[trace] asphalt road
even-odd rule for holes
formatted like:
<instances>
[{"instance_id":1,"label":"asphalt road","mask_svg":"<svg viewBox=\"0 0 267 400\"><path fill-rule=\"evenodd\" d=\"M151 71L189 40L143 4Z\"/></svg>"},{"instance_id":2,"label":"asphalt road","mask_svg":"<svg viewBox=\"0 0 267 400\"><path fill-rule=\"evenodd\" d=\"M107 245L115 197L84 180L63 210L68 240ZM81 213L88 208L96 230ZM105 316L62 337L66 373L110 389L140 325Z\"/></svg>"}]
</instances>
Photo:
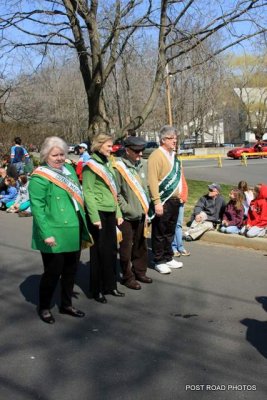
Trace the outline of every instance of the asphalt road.
<instances>
[{"instance_id":1,"label":"asphalt road","mask_svg":"<svg viewBox=\"0 0 267 400\"><path fill-rule=\"evenodd\" d=\"M192 256L183 258L184 268L166 276L159 274L151 269L148 274L154 279L153 285L143 285L141 292L118 287L126 293L125 299L108 298L108 304L103 305L87 298L89 281L88 250L83 251L75 288L74 305L86 312L86 317L81 320L58 314L58 294L53 309L56 322L52 327L41 322L36 313L39 280L42 268L39 252L30 251L31 218L20 218L16 215L0 212L0 272L2 285L0 308L1 315L0 330L1 356L0 371L1 387L0 400L151 400L203 399L230 400L265 400L267 389L266 374L267 352L267 279L267 254L224 246L217 246L196 242L187 244Z\"/></svg>"},{"instance_id":2,"label":"asphalt road","mask_svg":"<svg viewBox=\"0 0 267 400\"><path fill-rule=\"evenodd\" d=\"M260 182L267 182L266 174L267 166L267 158L261 159L248 159L248 166L246 167L242 165L240 160L236 160L225 158L222 161L222 168L218 167L218 163L216 159L183 160L184 173L187 179L200 180L213 182L226 183L235 185L242 180L246 180L251 187ZM70 153L67 158L77 161L79 156ZM148 160L144 160L145 164Z\"/></svg>"},{"instance_id":3,"label":"asphalt road","mask_svg":"<svg viewBox=\"0 0 267 400\"><path fill-rule=\"evenodd\" d=\"M267 158L261 159L248 159L248 163L247 167L242 165L240 160L234 160L226 158L222 160L222 168L218 167L217 160L213 159L203 160L184 160L183 163L185 175L187 179L201 180L214 182L227 183L235 185L241 180L245 180L252 186L260 182L267 182L266 174L267 166Z\"/></svg>"}]
</instances>

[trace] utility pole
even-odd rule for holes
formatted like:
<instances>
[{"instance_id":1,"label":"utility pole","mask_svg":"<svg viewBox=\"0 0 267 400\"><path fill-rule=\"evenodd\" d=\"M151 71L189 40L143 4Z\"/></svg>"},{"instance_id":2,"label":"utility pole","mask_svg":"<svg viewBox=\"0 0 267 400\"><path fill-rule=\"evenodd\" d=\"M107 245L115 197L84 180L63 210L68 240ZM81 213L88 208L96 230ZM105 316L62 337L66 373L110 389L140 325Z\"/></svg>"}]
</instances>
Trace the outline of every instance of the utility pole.
<instances>
[{"instance_id":1,"label":"utility pole","mask_svg":"<svg viewBox=\"0 0 267 400\"><path fill-rule=\"evenodd\" d=\"M171 97L170 82L169 75L168 64L166 64L166 87L167 103L167 107L168 117L169 125L173 126L172 110L171 101Z\"/></svg>"}]
</instances>

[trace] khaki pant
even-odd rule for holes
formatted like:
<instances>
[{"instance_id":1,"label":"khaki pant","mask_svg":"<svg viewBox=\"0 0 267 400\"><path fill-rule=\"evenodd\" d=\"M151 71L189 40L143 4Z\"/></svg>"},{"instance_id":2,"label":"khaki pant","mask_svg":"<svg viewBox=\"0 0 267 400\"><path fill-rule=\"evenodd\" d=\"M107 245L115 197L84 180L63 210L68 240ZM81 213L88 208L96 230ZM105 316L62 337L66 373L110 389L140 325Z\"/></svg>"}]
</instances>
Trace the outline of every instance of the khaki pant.
<instances>
[{"instance_id":1,"label":"khaki pant","mask_svg":"<svg viewBox=\"0 0 267 400\"><path fill-rule=\"evenodd\" d=\"M187 235L191 236L193 240L195 240L201 236L206 232L212 230L214 230L214 227L213 222L209 221L198 222L194 221L193 221L190 227L186 232L186 236Z\"/></svg>"}]
</instances>

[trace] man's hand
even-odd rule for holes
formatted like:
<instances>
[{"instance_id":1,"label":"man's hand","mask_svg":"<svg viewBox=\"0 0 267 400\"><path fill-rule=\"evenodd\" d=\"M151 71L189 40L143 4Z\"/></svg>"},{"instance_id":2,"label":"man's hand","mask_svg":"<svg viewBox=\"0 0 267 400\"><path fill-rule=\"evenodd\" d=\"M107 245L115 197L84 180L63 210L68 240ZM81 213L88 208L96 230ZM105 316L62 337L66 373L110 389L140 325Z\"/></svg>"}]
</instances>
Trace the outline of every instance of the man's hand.
<instances>
[{"instance_id":1,"label":"man's hand","mask_svg":"<svg viewBox=\"0 0 267 400\"><path fill-rule=\"evenodd\" d=\"M160 202L159 204L155 205L155 212L157 216L162 216L164 211L163 210L163 206Z\"/></svg>"},{"instance_id":2,"label":"man's hand","mask_svg":"<svg viewBox=\"0 0 267 400\"><path fill-rule=\"evenodd\" d=\"M200 214L197 214L195 217L195 221L198 223L202 221L202 218Z\"/></svg>"}]
</instances>

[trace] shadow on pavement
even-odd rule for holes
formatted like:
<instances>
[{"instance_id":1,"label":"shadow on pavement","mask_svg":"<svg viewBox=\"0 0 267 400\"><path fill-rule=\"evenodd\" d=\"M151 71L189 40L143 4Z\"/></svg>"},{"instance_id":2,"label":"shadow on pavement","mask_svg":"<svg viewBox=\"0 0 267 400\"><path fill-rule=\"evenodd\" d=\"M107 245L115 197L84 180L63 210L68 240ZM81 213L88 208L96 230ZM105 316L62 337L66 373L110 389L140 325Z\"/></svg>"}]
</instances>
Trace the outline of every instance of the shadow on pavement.
<instances>
[{"instance_id":1,"label":"shadow on pavement","mask_svg":"<svg viewBox=\"0 0 267 400\"><path fill-rule=\"evenodd\" d=\"M247 318L244 319L240 321L240 322L247 327L246 338L246 339L263 357L267 358L267 321L261 321L253 319Z\"/></svg>"}]
</instances>

